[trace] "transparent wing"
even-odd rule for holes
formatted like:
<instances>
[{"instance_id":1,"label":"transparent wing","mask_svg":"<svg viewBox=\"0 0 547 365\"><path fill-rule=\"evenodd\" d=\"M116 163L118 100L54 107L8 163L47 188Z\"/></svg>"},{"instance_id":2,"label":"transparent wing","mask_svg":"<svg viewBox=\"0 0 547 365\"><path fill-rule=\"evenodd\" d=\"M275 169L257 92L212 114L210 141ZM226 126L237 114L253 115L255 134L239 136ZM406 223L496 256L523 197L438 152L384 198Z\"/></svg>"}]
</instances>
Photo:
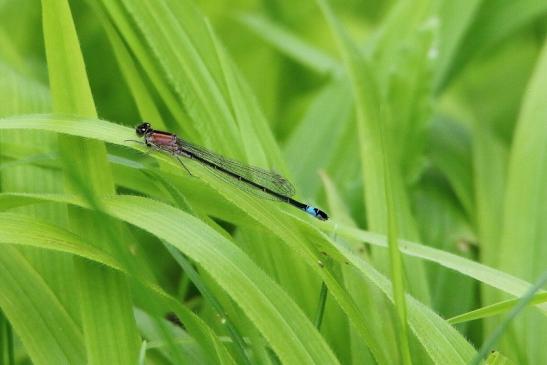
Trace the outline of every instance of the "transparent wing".
<instances>
[{"instance_id":1,"label":"transparent wing","mask_svg":"<svg viewBox=\"0 0 547 365\"><path fill-rule=\"evenodd\" d=\"M259 198L264 199L278 201L283 201L283 199L277 196L270 194L259 189L254 186L234 178L231 176L212 167L208 165L203 164L212 174L220 180L230 185L232 185L244 192L250 194Z\"/></svg>"},{"instance_id":2,"label":"transparent wing","mask_svg":"<svg viewBox=\"0 0 547 365\"><path fill-rule=\"evenodd\" d=\"M197 146L178 138L177 143L182 150L186 150L233 173L243 177L272 191L285 196L290 197L296 193L294 187L287 179L275 172L252 166L221 156L200 146ZM259 197L277 200L277 199L255 187L213 168L208 168L217 176L223 180L236 185L241 189L260 196Z\"/></svg>"}]
</instances>

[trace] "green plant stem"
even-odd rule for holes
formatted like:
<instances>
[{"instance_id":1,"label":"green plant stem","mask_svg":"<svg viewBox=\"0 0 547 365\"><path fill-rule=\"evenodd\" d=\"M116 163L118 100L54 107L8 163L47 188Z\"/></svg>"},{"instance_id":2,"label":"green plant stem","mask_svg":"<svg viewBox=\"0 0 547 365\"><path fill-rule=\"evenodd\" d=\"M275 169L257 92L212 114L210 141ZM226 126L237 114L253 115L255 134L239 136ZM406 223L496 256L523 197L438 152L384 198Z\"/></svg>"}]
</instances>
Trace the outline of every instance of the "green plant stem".
<instances>
[{"instance_id":1,"label":"green plant stem","mask_svg":"<svg viewBox=\"0 0 547 365\"><path fill-rule=\"evenodd\" d=\"M384 182L385 186L384 190L387 210L387 236L391 278L393 285L393 295L396 314L399 320L398 323L399 330L398 335L402 363L406 365L412 365L412 360L410 351L407 307L405 293L405 281L404 268L398 241L398 224L392 179L394 175L391 150L391 146L386 135L384 125L389 119L384 117L378 124L380 131L380 140L383 157Z\"/></svg>"}]
</instances>

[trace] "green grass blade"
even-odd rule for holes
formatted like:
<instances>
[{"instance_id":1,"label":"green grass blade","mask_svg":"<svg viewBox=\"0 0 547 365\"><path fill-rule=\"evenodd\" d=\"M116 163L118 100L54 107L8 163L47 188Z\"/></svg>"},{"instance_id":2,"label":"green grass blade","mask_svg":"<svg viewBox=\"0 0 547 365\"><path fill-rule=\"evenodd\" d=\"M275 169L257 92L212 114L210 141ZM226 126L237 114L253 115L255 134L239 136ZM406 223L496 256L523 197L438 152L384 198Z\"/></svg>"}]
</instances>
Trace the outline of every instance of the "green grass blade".
<instances>
[{"instance_id":1,"label":"green grass blade","mask_svg":"<svg viewBox=\"0 0 547 365\"><path fill-rule=\"evenodd\" d=\"M331 72L340 67L336 61L319 49L314 47L303 40L283 27L259 15L247 14L243 14L236 18L259 36L276 48L280 52L315 71L321 73L326 73Z\"/></svg>"},{"instance_id":2,"label":"green grass blade","mask_svg":"<svg viewBox=\"0 0 547 365\"><path fill-rule=\"evenodd\" d=\"M318 1L320 6L339 44L352 86L355 100L360 146L361 161L366 190L367 203L375 198L377 204L366 205L370 212L380 206L387 205L383 223L381 218L375 223L376 218L371 214L367 217L371 220L371 227L382 230L380 226L387 227L390 264L398 322L399 349L404 364L411 364L405 297L404 274L399 250L397 246L398 225L395 210L394 192L392 186L394 177L390 167L393 163L385 134L382 127L382 122L379 107L380 100L376 82L371 72L370 65L363 59L347 37L329 7L327 1ZM367 154L363 144L367 144ZM371 148L370 143L375 143ZM371 179L370 174L375 175ZM380 193L379 197L374 195ZM379 184L383 184L382 188Z\"/></svg>"},{"instance_id":3,"label":"green grass blade","mask_svg":"<svg viewBox=\"0 0 547 365\"><path fill-rule=\"evenodd\" d=\"M177 98L175 93L171 88L160 66L153 56L153 53L147 48L140 35L133 27L131 23L131 19L127 14L121 3L116 0L103 0L102 4L104 12L99 10L98 13L100 17L104 17L108 14L108 19L102 19L103 23L108 24L111 22L119 33L121 39L125 42L137 61L139 63L147 77L155 88L161 99L177 123L182 126L185 133L193 139L197 138L198 134L193 126L189 121L189 117ZM113 43L112 46L118 49L118 54L123 51ZM166 123L171 127L176 123ZM150 120L151 123L156 120Z\"/></svg>"},{"instance_id":4,"label":"green grass blade","mask_svg":"<svg viewBox=\"0 0 547 365\"><path fill-rule=\"evenodd\" d=\"M518 303L518 299L514 299L497 303L456 316L449 319L448 320L449 323L454 324L485 318L492 316L501 314L506 312L512 309ZM528 305L535 305L545 303L547 302L547 293L542 292L534 295L532 299L529 301Z\"/></svg>"},{"instance_id":5,"label":"green grass blade","mask_svg":"<svg viewBox=\"0 0 547 365\"><path fill-rule=\"evenodd\" d=\"M165 74L169 77L193 122L204 138L217 141L219 152L225 152L234 150L236 156L241 156L241 151L236 149L237 131L232 110L226 101L226 92L223 86L223 79L218 72L220 68L217 62L216 56L203 21L203 17L192 3L185 1L175 3L163 0L153 3L143 2L123 1L124 5L156 55Z\"/></svg>"},{"instance_id":6,"label":"green grass blade","mask_svg":"<svg viewBox=\"0 0 547 365\"><path fill-rule=\"evenodd\" d=\"M93 263L76 259L75 271L79 279L79 300L88 364L123 363L135 363L137 358L139 349L138 335L132 312L132 305L127 284L123 276ZM96 117L95 107L68 1L56 1L42 0L42 11L44 36L53 109L58 112L91 117ZM66 189L82 192L87 191L97 194L111 194L115 191L113 181L106 158L106 150L103 143L64 136L59 141L62 159L67 177ZM74 208L69 208L69 223L99 247L107 245L107 233L96 230L100 221L97 216ZM89 174L89 171L102 171L101 175ZM107 328L103 324L108 323Z\"/></svg>"},{"instance_id":7,"label":"green grass blade","mask_svg":"<svg viewBox=\"0 0 547 365\"><path fill-rule=\"evenodd\" d=\"M166 245L168 250L188 276L192 282L204 297L211 305L214 309L219 317L223 318L224 324L233 340L237 355L238 363L245 364L250 364L250 360L245 353L245 344L243 339L232 322L227 316L222 308L222 306L215 297L213 293L209 290L204 282L200 279L199 275L192 265L181 253L171 246Z\"/></svg>"},{"instance_id":8,"label":"green grass blade","mask_svg":"<svg viewBox=\"0 0 547 365\"><path fill-rule=\"evenodd\" d=\"M244 253L214 230L186 213L158 202L143 198L127 196L118 196L101 200L101 204L108 213L151 232L158 237L165 240L180 250L206 270L225 291L244 309L246 314L262 333L281 360L290 363L311 363L325 361L337 363L336 358L309 320L286 294L256 266L249 259ZM53 199L70 204L85 205L82 201L67 196L35 195L40 199Z\"/></svg>"},{"instance_id":9,"label":"green grass blade","mask_svg":"<svg viewBox=\"0 0 547 365\"><path fill-rule=\"evenodd\" d=\"M225 291L244 309L246 314L262 333L281 360L290 363L304 363L320 361L338 362L334 356L315 331L311 323L277 286L252 264L247 257L217 233L193 218L164 206L156 205L153 209L156 213L149 212L149 218L157 215L160 221L150 220L144 229L153 229L153 233L164 239L182 251L206 270ZM123 208L123 200L130 204L131 197L126 197L120 201L123 214L128 221L137 224L143 218L138 215L128 216L130 210L137 212L136 208ZM256 288L262 288L258 293Z\"/></svg>"},{"instance_id":10,"label":"green grass blade","mask_svg":"<svg viewBox=\"0 0 547 365\"><path fill-rule=\"evenodd\" d=\"M544 17L547 12L547 6L544 2L532 0L514 1L509 0L495 1L481 1L480 5L473 18L472 22L466 30L464 35L461 40L457 45L454 56L450 60L442 79L439 82L440 87L449 85L473 58L481 55L492 50L498 43L516 33L528 24Z\"/></svg>"},{"instance_id":11,"label":"green grass blade","mask_svg":"<svg viewBox=\"0 0 547 365\"><path fill-rule=\"evenodd\" d=\"M73 233L34 218L10 213L0 213L0 243L33 247L76 255L89 260L129 274L123 265L109 255L95 248ZM226 350L212 331L194 314L164 292L148 279L140 276L134 278L142 287L141 291L146 298L157 296L165 302L166 311L174 311L183 321L190 333L200 340L201 345L212 361L215 359L223 363L233 363ZM43 325L30 323L29 327ZM18 203L25 204L20 198ZM83 344L81 348L83 353Z\"/></svg>"},{"instance_id":12,"label":"green grass blade","mask_svg":"<svg viewBox=\"0 0 547 365\"><path fill-rule=\"evenodd\" d=\"M111 22L99 4L93 2L98 13L115 55L121 71L131 91L140 115L144 120L153 123L154 127L158 129L167 129L159 111L154 102L152 95L147 89L139 73L136 65L123 41Z\"/></svg>"},{"instance_id":13,"label":"green grass blade","mask_svg":"<svg viewBox=\"0 0 547 365\"><path fill-rule=\"evenodd\" d=\"M438 71L436 72L435 87L436 91L441 91L445 85L446 79L458 48L478 11L482 2L481 0L470 0L465 3L461 2L443 2L439 8L439 14L441 26L441 30L439 44L439 58Z\"/></svg>"},{"instance_id":14,"label":"green grass blade","mask_svg":"<svg viewBox=\"0 0 547 365\"><path fill-rule=\"evenodd\" d=\"M34 363L39 364L85 363L85 353L81 331L76 323L68 314L55 295L41 277L25 258L13 247L3 246L0 258L0 305L24 344ZM41 308L48 308L47 312L42 311Z\"/></svg>"},{"instance_id":15,"label":"green grass blade","mask_svg":"<svg viewBox=\"0 0 547 365\"><path fill-rule=\"evenodd\" d=\"M410 328L419 341L430 358L436 364L467 364L475 354L473 347L466 341L464 337L429 308L412 297L408 293L406 299L409 313L408 322ZM354 254L349 252L345 249L339 248L346 259L365 277L379 288L389 300L393 302L393 289L389 280L377 271L365 261L359 258Z\"/></svg>"},{"instance_id":16,"label":"green grass blade","mask_svg":"<svg viewBox=\"0 0 547 365\"><path fill-rule=\"evenodd\" d=\"M533 285L517 303L495 330L486 340L481 347L479 351L469 365L477 365L483 360L492 349L504 332L506 332L509 325L520 312L522 312L527 305L532 299L535 293L543 287L547 282L547 271L545 271L538 281Z\"/></svg>"},{"instance_id":17,"label":"green grass blade","mask_svg":"<svg viewBox=\"0 0 547 365\"><path fill-rule=\"evenodd\" d=\"M507 273L448 252L433 248L413 242L403 240L398 244L402 252L408 255L421 258L438 264L461 273L491 286L511 295L518 297L524 294L531 284L526 281L518 278ZM343 227L339 227L338 232L341 236L379 246L383 247L387 247L386 237L378 234L367 232L353 228ZM538 306L544 311L547 311L547 306L542 305Z\"/></svg>"},{"instance_id":18,"label":"green grass blade","mask_svg":"<svg viewBox=\"0 0 547 365\"><path fill-rule=\"evenodd\" d=\"M317 175L318 169L326 166L333 165L333 170L340 171L345 162L336 149L336 145L329 142L343 137L344 132L352 130L354 126L350 117L353 104L350 88L345 78L341 78L332 81L321 90L311 103L305 114L285 144L284 153L285 159L297 185L306 188L306 196L314 197L321 187ZM300 156L296 160L294 156ZM308 138L313 135L313 139Z\"/></svg>"},{"instance_id":19,"label":"green grass blade","mask_svg":"<svg viewBox=\"0 0 547 365\"><path fill-rule=\"evenodd\" d=\"M91 245L87 246L83 246L79 237L71 233L61 229L56 229L39 219L10 213L0 213L1 220L0 225L1 229L0 236L0 242L5 243L25 245L68 253L80 256L103 264L120 270L120 264L100 250ZM48 240L40 241L41 235L48 235ZM27 229L32 225L32 230Z\"/></svg>"},{"instance_id":20,"label":"green grass blade","mask_svg":"<svg viewBox=\"0 0 547 365\"><path fill-rule=\"evenodd\" d=\"M509 159L508 178L505 200L502 234L499 249L499 267L518 276L529 279L539 276L544 271L547 260L547 251L545 243L547 239L547 188L547 114L547 89L545 82L547 75L547 43L543 41L543 47L535 69L528 84L516 128ZM526 345L526 357L530 363L547 363L547 354L544 350L545 337L533 335L537 333L547 333L547 322L538 320L535 313L525 313L524 317L515 327L516 335L528 338ZM519 348L509 341L508 346L516 350ZM511 352L503 350L509 357L514 356Z\"/></svg>"},{"instance_id":21,"label":"green grass blade","mask_svg":"<svg viewBox=\"0 0 547 365\"><path fill-rule=\"evenodd\" d=\"M383 155L384 153L385 189L385 193L387 213L387 228L388 248L390 260L390 271L393 288L394 300L399 322L398 323L399 327L398 336L401 355L403 364L412 364L410 351L408 321L406 297L405 292L406 292L405 277L402 258L398 242L398 221L397 221L395 200L393 196L394 192L392 185L393 173L393 164L390 164L389 152L390 148L387 145L387 140L385 134L385 130L381 132Z\"/></svg>"},{"instance_id":22,"label":"green grass blade","mask_svg":"<svg viewBox=\"0 0 547 365\"><path fill-rule=\"evenodd\" d=\"M263 166L267 165L268 160L270 164L283 173L285 172L284 163L278 145L273 136L267 121L259 105L253 92L249 87L232 60L224 46L220 41L209 22L205 21L209 37L211 40L220 69L220 74L225 85L226 89L226 98L231 106L236 121L239 129L239 139L243 145L247 161L254 165Z\"/></svg>"}]
</instances>

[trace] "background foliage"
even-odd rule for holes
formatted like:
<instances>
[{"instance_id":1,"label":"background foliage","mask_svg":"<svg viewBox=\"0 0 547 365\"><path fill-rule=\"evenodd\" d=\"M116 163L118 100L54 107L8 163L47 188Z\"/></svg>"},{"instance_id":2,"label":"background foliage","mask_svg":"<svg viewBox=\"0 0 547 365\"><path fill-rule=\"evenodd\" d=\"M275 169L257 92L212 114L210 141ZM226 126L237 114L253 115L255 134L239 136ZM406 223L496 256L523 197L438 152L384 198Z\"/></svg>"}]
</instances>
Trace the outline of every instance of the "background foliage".
<instances>
[{"instance_id":1,"label":"background foliage","mask_svg":"<svg viewBox=\"0 0 547 365\"><path fill-rule=\"evenodd\" d=\"M0 9L0 364L23 364L338 363L349 364L469 364L488 358L488 364L547 364L547 292L547 82L546 3L537 0L293 1L87 0L3 0ZM322 223L286 205L254 198L215 178L194 162L188 162L193 178L168 156L152 153L133 141L135 124L142 120L235 159L281 172L294 182L300 199L323 207L332 218Z\"/></svg>"}]
</instances>

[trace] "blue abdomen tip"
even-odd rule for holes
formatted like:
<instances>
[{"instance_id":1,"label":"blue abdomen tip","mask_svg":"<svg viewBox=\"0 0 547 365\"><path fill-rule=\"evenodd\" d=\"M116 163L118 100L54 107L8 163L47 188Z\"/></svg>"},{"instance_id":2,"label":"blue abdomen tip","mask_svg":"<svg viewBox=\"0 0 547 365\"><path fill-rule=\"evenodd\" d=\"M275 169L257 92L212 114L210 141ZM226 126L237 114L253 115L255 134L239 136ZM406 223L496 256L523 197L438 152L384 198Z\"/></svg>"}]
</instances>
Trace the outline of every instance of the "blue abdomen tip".
<instances>
[{"instance_id":1,"label":"blue abdomen tip","mask_svg":"<svg viewBox=\"0 0 547 365\"><path fill-rule=\"evenodd\" d=\"M305 209L306 212L311 215L321 220L326 220L328 219L328 215L326 213L319 209L312 206L307 206Z\"/></svg>"}]
</instances>

